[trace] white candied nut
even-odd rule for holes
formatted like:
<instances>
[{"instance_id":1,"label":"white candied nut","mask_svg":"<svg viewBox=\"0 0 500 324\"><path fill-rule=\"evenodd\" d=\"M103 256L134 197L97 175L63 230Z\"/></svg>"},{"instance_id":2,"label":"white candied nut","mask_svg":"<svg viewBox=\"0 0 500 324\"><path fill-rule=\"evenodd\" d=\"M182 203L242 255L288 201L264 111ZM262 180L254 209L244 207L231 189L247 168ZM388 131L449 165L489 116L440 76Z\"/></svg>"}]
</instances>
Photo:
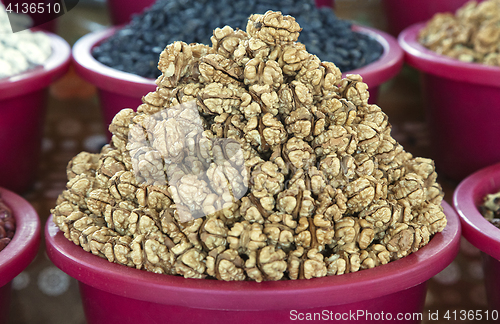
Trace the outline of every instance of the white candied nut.
<instances>
[{"instance_id":1,"label":"white candied nut","mask_svg":"<svg viewBox=\"0 0 500 324\"><path fill-rule=\"evenodd\" d=\"M0 78L16 75L26 71L44 63L52 54L51 40L49 36L42 32L33 32L29 30L23 30L13 34L4 5L0 5Z\"/></svg>"},{"instance_id":2,"label":"white candied nut","mask_svg":"<svg viewBox=\"0 0 500 324\"><path fill-rule=\"evenodd\" d=\"M14 74L14 70L9 62L1 58L0 59L0 78L8 77L13 75Z\"/></svg>"},{"instance_id":3,"label":"white candied nut","mask_svg":"<svg viewBox=\"0 0 500 324\"><path fill-rule=\"evenodd\" d=\"M17 49L13 48L5 48L0 50L0 57L5 60L9 62L12 70L11 75L14 75L22 72L28 69L30 65L23 53Z\"/></svg>"}]
</instances>

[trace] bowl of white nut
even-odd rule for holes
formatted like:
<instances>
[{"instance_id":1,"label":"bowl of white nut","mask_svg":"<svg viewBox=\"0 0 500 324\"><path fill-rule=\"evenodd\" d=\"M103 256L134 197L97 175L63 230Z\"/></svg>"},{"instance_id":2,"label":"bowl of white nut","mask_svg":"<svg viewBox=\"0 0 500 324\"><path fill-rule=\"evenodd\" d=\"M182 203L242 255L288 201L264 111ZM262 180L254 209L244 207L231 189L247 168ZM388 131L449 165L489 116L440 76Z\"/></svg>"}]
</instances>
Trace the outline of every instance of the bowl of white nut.
<instances>
[{"instance_id":1,"label":"bowl of white nut","mask_svg":"<svg viewBox=\"0 0 500 324\"><path fill-rule=\"evenodd\" d=\"M46 32L34 32L29 30L13 33L9 24L2 6L0 10L0 150L3 156L9 157L0 160L0 186L7 188L20 193L29 189L35 180L41 149L41 141L48 94L47 90L51 83L66 73L69 67L70 59L70 46L66 41L57 35Z\"/></svg>"}]
</instances>

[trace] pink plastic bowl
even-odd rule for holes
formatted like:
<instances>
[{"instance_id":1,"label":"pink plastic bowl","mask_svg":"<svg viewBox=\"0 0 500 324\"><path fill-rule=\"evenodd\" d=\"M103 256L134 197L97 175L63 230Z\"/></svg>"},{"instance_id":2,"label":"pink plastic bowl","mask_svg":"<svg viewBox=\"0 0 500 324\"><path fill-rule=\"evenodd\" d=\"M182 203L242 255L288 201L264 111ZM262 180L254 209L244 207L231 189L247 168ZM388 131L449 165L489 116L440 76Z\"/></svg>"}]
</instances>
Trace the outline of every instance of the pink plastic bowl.
<instances>
[{"instance_id":1,"label":"pink plastic bowl","mask_svg":"<svg viewBox=\"0 0 500 324\"><path fill-rule=\"evenodd\" d=\"M92 55L91 50L101 42L115 33L119 28L114 27L105 30L87 34L78 40L74 45L72 50L72 54L75 71L84 79L97 87L99 96L102 113L106 129L110 125L113 118L119 111L125 108L131 108L135 110L142 102L142 97L151 92L156 90L155 80L129 73L120 71L100 63Z\"/></svg>"},{"instance_id":2,"label":"pink plastic bowl","mask_svg":"<svg viewBox=\"0 0 500 324\"><path fill-rule=\"evenodd\" d=\"M424 100L427 111L427 117L431 135L431 153L439 172L453 179L460 180L471 173L484 167L500 161L500 142L499 138L500 120L500 67L487 66L480 64L463 62L432 52L418 43L417 38L419 32L426 24L420 23L409 27L402 32L399 37L399 42L406 54L405 59L409 64L422 72L422 85Z\"/></svg>"},{"instance_id":3,"label":"pink plastic bowl","mask_svg":"<svg viewBox=\"0 0 500 324\"><path fill-rule=\"evenodd\" d=\"M403 0L382 0L383 7L387 17L388 27L389 30L392 35L397 35L407 27L416 23L428 20L432 18L434 14L442 12L453 12L470 0Z\"/></svg>"},{"instance_id":4,"label":"pink plastic bowl","mask_svg":"<svg viewBox=\"0 0 500 324\"><path fill-rule=\"evenodd\" d=\"M4 187L17 192L23 192L30 188L36 176L41 148L41 143L46 107L47 88L54 81L63 75L68 70L70 61L70 46L65 40L56 35L48 33L51 39L53 54L43 65L27 72L8 78L0 79L0 155L0 186Z\"/></svg>"},{"instance_id":5,"label":"pink plastic bowl","mask_svg":"<svg viewBox=\"0 0 500 324\"><path fill-rule=\"evenodd\" d=\"M24 199L18 195L6 189L0 188L0 195L5 203L12 211L16 221L16 230L13 238L9 244L0 253L0 323L7 323L10 302L11 286L11 280L24 270L31 262L37 254L41 239L41 227L38 215L32 206Z\"/></svg>"},{"instance_id":6,"label":"pink plastic bowl","mask_svg":"<svg viewBox=\"0 0 500 324\"><path fill-rule=\"evenodd\" d=\"M74 44L72 52L75 69L80 76L98 88L100 101L105 127L107 128L116 114L124 108L131 108L135 110L142 102L142 97L148 93L156 90L155 80L116 70L100 63L91 55L91 50L101 42L115 33L118 28L116 27L84 35ZM354 30L368 35L376 39L385 48L382 56L376 61L364 67L344 73L357 73L363 76L364 80L370 88L370 102L376 102L379 85L395 76L401 70L404 55L395 38L381 31L371 28L358 26L354 26Z\"/></svg>"},{"instance_id":7,"label":"pink plastic bowl","mask_svg":"<svg viewBox=\"0 0 500 324\"><path fill-rule=\"evenodd\" d=\"M491 310L500 310L500 230L493 225L483 217L478 208L483 202L484 197L488 194L495 193L500 191L500 163L480 170L469 176L461 182L454 192L453 202L455 208L459 214L464 236L469 242L482 251L483 263L483 268L485 276L485 284L489 305Z\"/></svg>"},{"instance_id":8,"label":"pink plastic bowl","mask_svg":"<svg viewBox=\"0 0 500 324\"><path fill-rule=\"evenodd\" d=\"M358 74L363 77L363 81L368 85L370 94L369 103L376 103L378 100L379 86L383 83L389 80L398 74L401 69L404 62L404 53L397 41L394 37L382 31L372 28L356 25L353 26L353 30L360 33L365 34L378 41L383 46L383 53L379 59L363 67L343 73L343 78L347 74Z\"/></svg>"},{"instance_id":9,"label":"pink plastic bowl","mask_svg":"<svg viewBox=\"0 0 500 324\"><path fill-rule=\"evenodd\" d=\"M185 279L179 276L161 275L116 264L89 253L65 238L50 218L46 223L45 236L48 256L57 267L78 280L85 313L89 324L102 323L191 323L199 321L205 323L288 323L299 319L307 313L319 313L337 320L339 316L348 323L370 322L368 313L372 313L373 319L381 319L381 312L396 319L398 314L423 313L426 290L426 281L450 264L458 253L461 231L458 217L452 207L443 202L444 210L449 222L444 231L435 235L428 245L415 253L404 258L376 268L343 275L306 280L266 282L259 283L251 281L237 282L197 279ZM413 318L409 323L419 323L419 318ZM359 317L353 321L352 313Z\"/></svg>"}]
</instances>

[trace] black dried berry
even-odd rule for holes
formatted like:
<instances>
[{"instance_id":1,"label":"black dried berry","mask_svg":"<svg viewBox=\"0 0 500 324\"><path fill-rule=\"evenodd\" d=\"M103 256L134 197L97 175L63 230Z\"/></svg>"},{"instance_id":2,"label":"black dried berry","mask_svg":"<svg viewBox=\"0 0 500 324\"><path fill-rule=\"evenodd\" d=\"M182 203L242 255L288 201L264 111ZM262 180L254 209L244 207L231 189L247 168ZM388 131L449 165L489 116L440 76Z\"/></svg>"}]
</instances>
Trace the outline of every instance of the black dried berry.
<instances>
[{"instance_id":1,"label":"black dried berry","mask_svg":"<svg viewBox=\"0 0 500 324\"><path fill-rule=\"evenodd\" d=\"M93 50L94 57L102 63L117 69L150 78L157 78L161 73L156 67L159 55L165 46L175 41L183 41L187 43L196 43L211 44L210 39L215 28L227 25L245 30L248 16L255 13L262 14L269 10L280 11L284 14L293 16L303 29L299 41L305 44L308 52L315 54L322 60L335 63L341 71L351 71L374 61L382 55L383 48L378 42L365 35L356 33L351 30L352 22L338 19L330 8L317 8L312 0L250 0L246 1L222 0L159 0L140 15L135 15L128 25ZM118 53L134 53L147 63L138 64L135 60L122 58ZM151 60L154 61L154 68L149 66Z\"/></svg>"}]
</instances>

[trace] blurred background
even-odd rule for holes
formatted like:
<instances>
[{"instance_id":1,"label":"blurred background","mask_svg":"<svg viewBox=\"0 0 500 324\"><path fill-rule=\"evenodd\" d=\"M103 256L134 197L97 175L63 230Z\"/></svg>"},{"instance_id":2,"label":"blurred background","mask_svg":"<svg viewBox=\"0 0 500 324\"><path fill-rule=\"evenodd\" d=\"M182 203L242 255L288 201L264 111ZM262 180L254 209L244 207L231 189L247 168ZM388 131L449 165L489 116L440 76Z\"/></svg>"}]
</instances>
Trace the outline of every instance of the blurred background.
<instances>
[{"instance_id":1,"label":"blurred background","mask_svg":"<svg viewBox=\"0 0 500 324\"><path fill-rule=\"evenodd\" d=\"M67 179L65 170L69 160L81 151L98 152L107 140L95 87L78 77L72 67L69 72L50 87L50 95L42 142L42 160L33 189L22 195L35 207L44 225L57 198L65 188ZM42 246L38 255L29 267L14 279L10 317L10 324L74 323L79 324L85 322L76 280L68 276L53 265L45 255L42 238ZM405 65L397 76L381 86L377 104L386 112L393 127L392 134L407 150L417 156L428 157L430 140L426 126L418 72ZM429 281L425 308L426 312L438 310L442 312L457 310L486 310L487 306L479 251L462 238L460 254L448 267ZM105 0L80 0L78 5L68 13L58 18L54 31L72 45L81 37L88 33L105 29L113 23ZM387 11L383 0L335 0L334 11L339 18L352 20L358 24L372 27L395 34L396 30L389 28ZM445 198L449 203L457 182L441 176L437 179L445 189ZM424 315L424 323L428 322Z\"/></svg>"}]
</instances>

